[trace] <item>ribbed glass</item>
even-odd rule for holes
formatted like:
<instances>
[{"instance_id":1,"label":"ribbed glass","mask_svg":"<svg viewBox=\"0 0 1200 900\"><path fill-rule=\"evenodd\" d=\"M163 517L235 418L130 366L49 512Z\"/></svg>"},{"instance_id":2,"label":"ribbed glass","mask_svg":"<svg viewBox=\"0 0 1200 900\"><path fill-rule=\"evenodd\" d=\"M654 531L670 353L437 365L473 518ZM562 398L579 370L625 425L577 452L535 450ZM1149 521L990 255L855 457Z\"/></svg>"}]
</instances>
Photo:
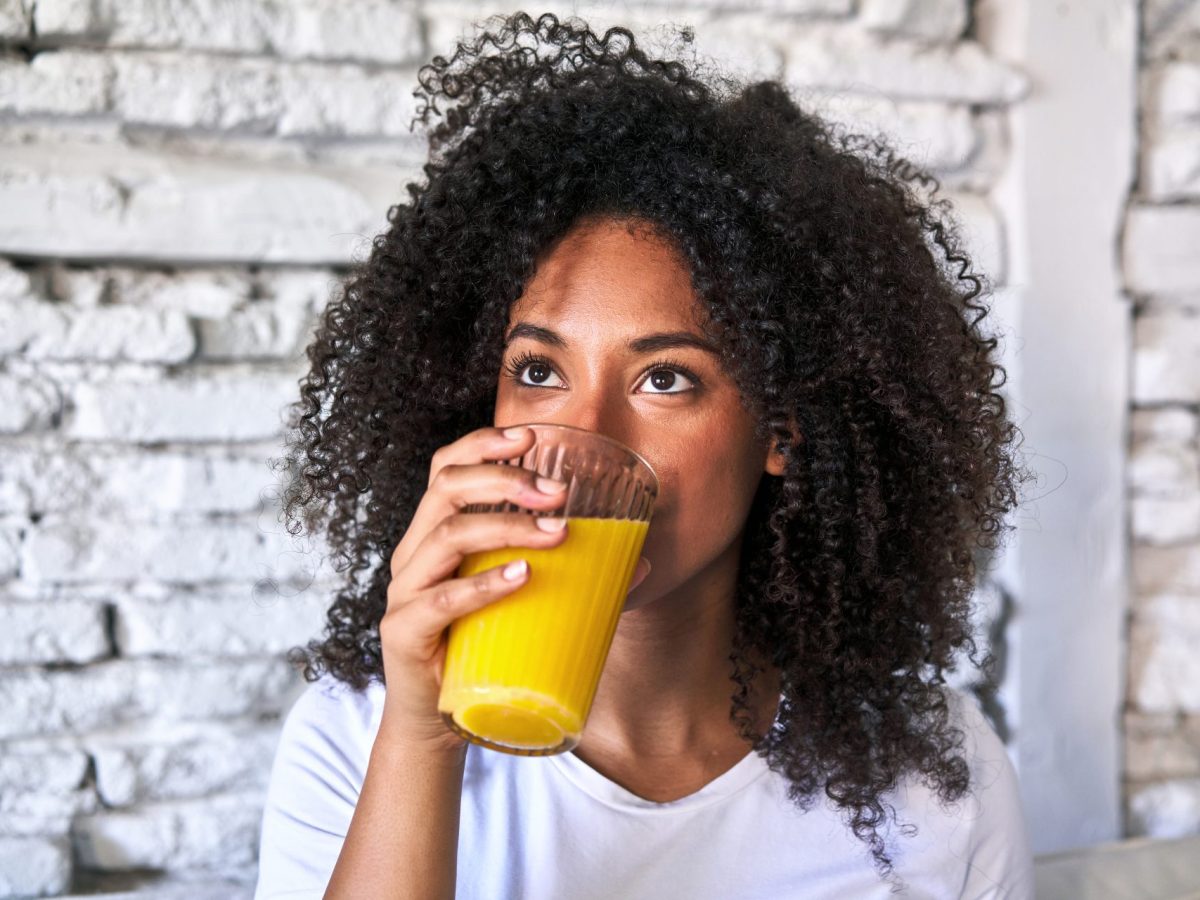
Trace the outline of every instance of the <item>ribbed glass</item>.
<instances>
[{"instance_id":1,"label":"ribbed glass","mask_svg":"<svg viewBox=\"0 0 1200 900\"><path fill-rule=\"evenodd\" d=\"M468 505L463 512L522 512L532 515L566 516L568 535L560 545L549 549L509 547L466 556L457 573L462 578L516 559L527 559L531 570L527 582L511 594L453 622L450 629L438 707L447 726L470 741L504 752L526 755L547 755L569 751L578 745L648 529L659 484L651 466L637 453L609 437L569 426L533 422L535 445L521 458L497 462L502 465L518 465L567 483L566 500L560 508L543 514L509 503Z\"/></svg>"}]
</instances>

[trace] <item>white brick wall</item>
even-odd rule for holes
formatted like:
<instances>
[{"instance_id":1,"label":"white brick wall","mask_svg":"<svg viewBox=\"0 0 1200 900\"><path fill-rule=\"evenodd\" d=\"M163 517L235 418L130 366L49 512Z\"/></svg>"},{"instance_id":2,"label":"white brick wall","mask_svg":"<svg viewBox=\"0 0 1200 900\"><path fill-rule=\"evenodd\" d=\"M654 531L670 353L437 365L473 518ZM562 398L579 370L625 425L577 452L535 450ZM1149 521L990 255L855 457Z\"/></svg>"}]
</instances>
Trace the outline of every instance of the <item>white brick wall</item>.
<instances>
[{"instance_id":1,"label":"white brick wall","mask_svg":"<svg viewBox=\"0 0 1200 900\"><path fill-rule=\"evenodd\" d=\"M510 7L486 2L339 0L0 0L0 621L0 896L54 895L155 881L155 896L246 897L253 878L261 800L281 716L302 686L281 654L319 632L332 575L325 563L292 542L275 519L275 476L265 464L279 449L281 407L293 399L314 320L349 263L386 224L385 212L420 169L421 139L409 132L417 67L434 53L448 53L467 23ZM1004 223L988 196L1006 152L1007 111L1031 91L1020 71L988 55L969 34L968 0L701 0L660 2L570 5L599 28L628 23L655 42L665 21L696 26L695 48L738 72L781 77L830 118L893 138L902 151L933 169L950 191L981 267L999 286L1009 271ZM1155 189L1134 208L1125 253L1138 288L1171 296L1197 287L1200 271L1186 250L1200 217L1162 202L1196 195L1185 136L1197 121L1193 66L1158 62L1162 120L1183 149L1164 143L1146 170ZM1183 644L1156 643L1151 629L1178 622L1180 586L1172 581L1144 625L1144 670L1140 778L1157 778L1154 760L1172 760L1170 772L1192 778L1180 737L1148 716L1185 698L1171 680ZM1144 418L1145 443L1132 470L1147 503L1176 503L1170 484L1194 486L1195 416L1181 408ZM1159 332L1146 320L1143 394L1185 403L1196 386L1172 355L1190 346L1191 331L1177 323ZM1193 510L1144 509L1145 529L1162 539L1191 533ZM1182 578L1174 557L1144 557L1141 575ZM1147 553L1174 554L1179 545L1147 542ZM1161 315L1183 316L1172 299Z\"/></svg>"},{"instance_id":2,"label":"white brick wall","mask_svg":"<svg viewBox=\"0 0 1200 900\"><path fill-rule=\"evenodd\" d=\"M1141 130L1138 151L1141 176L1128 211L1121 257L1127 287L1136 300L1129 476L1134 547L1125 744L1128 833L1169 837L1200 833L1200 659L1194 651L1200 638L1200 447L1195 408L1200 399L1200 207L1200 3L1147 0L1142 9Z\"/></svg>"}]
</instances>

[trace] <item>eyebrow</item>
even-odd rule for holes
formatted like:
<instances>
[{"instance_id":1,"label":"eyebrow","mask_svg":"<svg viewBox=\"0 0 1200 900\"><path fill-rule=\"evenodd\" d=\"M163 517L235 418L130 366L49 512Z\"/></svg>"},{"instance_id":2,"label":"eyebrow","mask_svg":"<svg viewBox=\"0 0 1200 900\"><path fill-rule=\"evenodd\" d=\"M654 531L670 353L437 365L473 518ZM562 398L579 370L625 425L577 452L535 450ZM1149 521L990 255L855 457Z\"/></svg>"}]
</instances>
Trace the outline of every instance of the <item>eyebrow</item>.
<instances>
[{"instance_id":1,"label":"eyebrow","mask_svg":"<svg viewBox=\"0 0 1200 900\"><path fill-rule=\"evenodd\" d=\"M718 348L701 336L685 331L650 333L627 342L629 349L638 354L646 354L668 349L691 347L719 356ZM556 332L544 327L525 322L519 322L509 331L505 341L506 346L518 338L524 337L563 350L567 349L569 343Z\"/></svg>"}]
</instances>

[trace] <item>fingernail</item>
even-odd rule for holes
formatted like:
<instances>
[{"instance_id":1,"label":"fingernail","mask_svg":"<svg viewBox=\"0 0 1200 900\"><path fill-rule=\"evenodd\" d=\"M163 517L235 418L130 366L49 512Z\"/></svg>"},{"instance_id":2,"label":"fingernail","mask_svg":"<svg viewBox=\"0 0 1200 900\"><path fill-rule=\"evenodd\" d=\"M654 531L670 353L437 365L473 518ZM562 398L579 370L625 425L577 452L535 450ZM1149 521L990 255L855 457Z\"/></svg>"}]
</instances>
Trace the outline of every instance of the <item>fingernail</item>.
<instances>
[{"instance_id":1,"label":"fingernail","mask_svg":"<svg viewBox=\"0 0 1200 900\"><path fill-rule=\"evenodd\" d=\"M564 518L555 518L540 516L535 518L535 523L538 528L544 531L553 533L560 531L565 527L566 521Z\"/></svg>"},{"instance_id":2,"label":"fingernail","mask_svg":"<svg viewBox=\"0 0 1200 900\"><path fill-rule=\"evenodd\" d=\"M525 426L515 426L505 429L503 432L504 437L511 440L519 440L523 438L528 430Z\"/></svg>"},{"instance_id":3,"label":"fingernail","mask_svg":"<svg viewBox=\"0 0 1200 900\"><path fill-rule=\"evenodd\" d=\"M506 580L517 580L525 574L528 565L525 560L521 559L509 563L502 571L502 577Z\"/></svg>"},{"instance_id":4,"label":"fingernail","mask_svg":"<svg viewBox=\"0 0 1200 900\"><path fill-rule=\"evenodd\" d=\"M567 486L561 482L540 476L536 480L538 490L547 494L556 494L562 492Z\"/></svg>"}]
</instances>

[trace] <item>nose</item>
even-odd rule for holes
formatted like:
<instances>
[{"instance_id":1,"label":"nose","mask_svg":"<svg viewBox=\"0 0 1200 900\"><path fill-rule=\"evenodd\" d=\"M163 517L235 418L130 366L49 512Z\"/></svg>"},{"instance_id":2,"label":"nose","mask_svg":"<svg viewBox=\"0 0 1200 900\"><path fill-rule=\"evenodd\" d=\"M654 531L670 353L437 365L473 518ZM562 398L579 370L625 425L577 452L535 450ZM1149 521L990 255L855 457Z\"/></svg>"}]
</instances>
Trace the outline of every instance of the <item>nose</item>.
<instances>
[{"instance_id":1,"label":"nose","mask_svg":"<svg viewBox=\"0 0 1200 900\"><path fill-rule=\"evenodd\" d=\"M632 414L627 404L622 404L620 397L605 396L603 392L592 394L577 391L567 404L548 420L555 424L562 424L597 433L633 447L632 441L636 440Z\"/></svg>"}]
</instances>

